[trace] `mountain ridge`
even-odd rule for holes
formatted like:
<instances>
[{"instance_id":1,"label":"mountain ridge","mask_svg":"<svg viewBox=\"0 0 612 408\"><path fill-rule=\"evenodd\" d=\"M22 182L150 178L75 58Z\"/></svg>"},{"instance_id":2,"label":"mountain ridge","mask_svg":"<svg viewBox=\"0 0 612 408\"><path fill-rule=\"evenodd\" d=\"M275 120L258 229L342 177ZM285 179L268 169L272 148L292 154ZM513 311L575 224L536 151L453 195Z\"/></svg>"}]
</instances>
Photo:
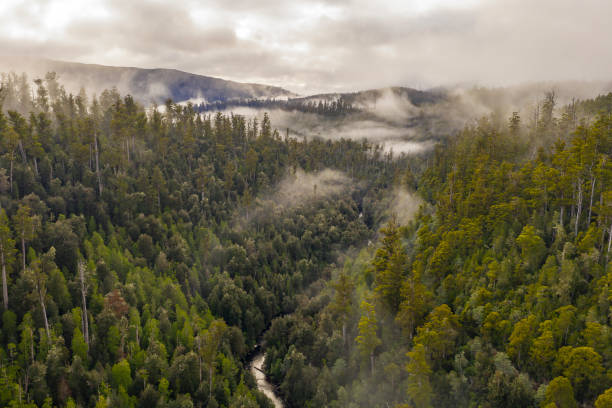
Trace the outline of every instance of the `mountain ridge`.
<instances>
[{"instance_id":1,"label":"mountain ridge","mask_svg":"<svg viewBox=\"0 0 612 408\"><path fill-rule=\"evenodd\" d=\"M2 56L0 60L0 71L6 72L13 71L19 73L23 72L32 77L43 77L48 71L56 72L69 91L76 93L82 86L89 92L99 93L114 86L122 93L129 93L142 103L162 103L169 98L178 103L191 100L226 101L234 99L261 99L288 98L298 95L281 87L255 83L246 83L192 73L171 68L147 68L114 66L64 61L34 57Z\"/></svg>"}]
</instances>

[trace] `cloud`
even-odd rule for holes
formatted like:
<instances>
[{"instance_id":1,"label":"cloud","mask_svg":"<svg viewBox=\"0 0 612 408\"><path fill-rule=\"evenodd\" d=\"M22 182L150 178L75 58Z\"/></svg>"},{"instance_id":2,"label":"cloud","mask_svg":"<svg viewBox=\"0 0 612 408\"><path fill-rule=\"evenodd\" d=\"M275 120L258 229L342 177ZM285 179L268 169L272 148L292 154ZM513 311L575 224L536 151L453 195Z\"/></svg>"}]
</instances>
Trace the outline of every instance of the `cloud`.
<instances>
[{"instance_id":1,"label":"cloud","mask_svg":"<svg viewBox=\"0 0 612 408\"><path fill-rule=\"evenodd\" d=\"M303 94L319 91L342 91L396 85L419 87L475 82L488 85L505 85L532 80L609 79L612 71L612 27L607 19L612 13L612 2L605 0L500 0L459 2L448 0L402 0L379 2L360 0L236 1L228 3L220 0L175 2L159 0L96 0L84 5L74 0L4 0L0 6L4 23L0 28L0 46L4 54L29 55L111 65L175 68L191 72L250 82L260 82L282 86Z\"/></svg>"},{"instance_id":2,"label":"cloud","mask_svg":"<svg viewBox=\"0 0 612 408\"><path fill-rule=\"evenodd\" d=\"M244 228L250 223L257 222L279 216L284 211L320 200L327 199L341 193L347 192L359 184L351 179L343 172L327 168L317 172L305 172L299 168L294 172L288 171L284 178L280 181L267 192L261 193L250 206L242 208L235 216L233 221L234 227L239 229Z\"/></svg>"},{"instance_id":3,"label":"cloud","mask_svg":"<svg viewBox=\"0 0 612 408\"><path fill-rule=\"evenodd\" d=\"M390 196L389 211L397 220L401 225L405 225L414 218L423 202L417 195L401 188L396 188Z\"/></svg>"},{"instance_id":4,"label":"cloud","mask_svg":"<svg viewBox=\"0 0 612 408\"><path fill-rule=\"evenodd\" d=\"M435 144L429 135L415 129L404 126L399 122L409 117L411 112L397 111L395 106L392 111L384 112L386 116L376 116L357 114L339 118L331 118L315 114L296 111L288 111L277 109L267 110L273 127L283 134L288 130L291 137L305 138L309 140L316 138L335 140L345 139L361 141L366 140L371 143L379 144L386 153L392 151L396 158L403 153L408 155L421 153L430 150ZM265 110L241 107L234 107L224 112L239 114L248 118L257 117L261 124ZM397 114L396 118L391 116L392 112Z\"/></svg>"},{"instance_id":5,"label":"cloud","mask_svg":"<svg viewBox=\"0 0 612 408\"><path fill-rule=\"evenodd\" d=\"M349 188L352 184L351 180L343 173L335 170L325 169L316 173L307 173L298 168L295 173L287 175L278 185L271 199L272 202L283 207L292 207L303 204L309 201L328 197L331 195L339 193Z\"/></svg>"}]
</instances>

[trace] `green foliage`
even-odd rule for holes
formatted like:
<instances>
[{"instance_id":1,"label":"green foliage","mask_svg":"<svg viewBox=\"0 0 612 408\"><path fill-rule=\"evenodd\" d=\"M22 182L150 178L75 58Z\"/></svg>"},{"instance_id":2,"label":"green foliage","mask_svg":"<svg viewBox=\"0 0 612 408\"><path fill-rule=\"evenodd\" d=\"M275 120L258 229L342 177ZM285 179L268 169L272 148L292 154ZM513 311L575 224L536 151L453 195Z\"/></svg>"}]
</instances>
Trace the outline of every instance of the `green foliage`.
<instances>
[{"instance_id":1,"label":"green foliage","mask_svg":"<svg viewBox=\"0 0 612 408\"><path fill-rule=\"evenodd\" d=\"M89 104L85 94L69 95L51 74L36 83L36 93L26 92L28 80L14 75L3 77L2 90L23 96L19 110L0 114L0 247L4 308L0 340L0 405L106 406L267 406L246 366L247 355L265 330L266 371L289 407L426 406L467 408L473 406L604 405L612 366L610 244L612 240L612 132L610 115L595 116L593 110L608 106L609 96L557 108L554 94L546 94L537 124L514 114L508 122L499 118L483 119L421 156L397 157L366 141L281 138L266 114L262 123L239 115L198 114L193 106L167 103L164 112L146 110L131 98L107 90ZM407 226L385 219L387 199L407 183L426 203ZM282 188L301 178L302 170L314 179L332 168L349 181L338 188L319 183L297 201L284 199ZM313 111L342 113L347 106L339 102ZM368 244L384 224L379 243ZM80 280L80 262L88 268Z\"/></svg>"},{"instance_id":2,"label":"green foliage","mask_svg":"<svg viewBox=\"0 0 612 408\"><path fill-rule=\"evenodd\" d=\"M375 291L381 301L390 312L396 314L401 301L401 287L407 260L405 252L400 240L398 228L395 220L391 220L381 231L383 235L381 247L376 252L375 259L371 262L374 268L375 278Z\"/></svg>"},{"instance_id":3,"label":"green foliage","mask_svg":"<svg viewBox=\"0 0 612 408\"><path fill-rule=\"evenodd\" d=\"M541 258L546 248L544 242L537 234L534 227L530 225L526 225L516 240L517 243L521 249L524 262L530 269L534 269L538 267Z\"/></svg>"},{"instance_id":4,"label":"green foliage","mask_svg":"<svg viewBox=\"0 0 612 408\"><path fill-rule=\"evenodd\" d=\"M567 346L560 349L555 364L557 371L562 373L572 384L578 399L582 400L586 398L593 399L605 385L604 369L602 365L602 357L590 347L574 347Z\"/></svg>"},{"instance_id":5,"label":"green foliage","mask_svg":"<svg viewBox=\"0 0 612 408\"><path fill-rule=\"evenodd\" d=\"M356 298L345 332L357 340L357 348L336 352L340 336L331 320L335 317L338 301L335 297L328 308L317 308L315 298L299 306L297 314L307 321L270 330L268 340L284 346L270 348L271 370L282 379L287 371L280 365L292 341L279 341L283 336L293 338L298 349L322 376L328 365L333 379L343 386L327 402L329 406L400 406L404 403L445 407L494 406L589 406L610 382L605 374L612 366L610 331L610 251L612 216L608 185L612 180L612 168L609 156L612 138L610 115L592 116L578 128L581 103L561 108L562 118L555 118L555 95L549 92L542 103L544 111L537 126L522 120L516 112L505 125L499 118L483 119L457 136L440 144L427 159L428 166L410 172L413 184L431 207L422 209L415 220L402 227L391 223L381 230L380 244L369 250L369 265L351 270ZM423 378L402 371L397 379L393 364L411 351L410 364L424 360L429 368L426 386ZM376 340L375 354L380 356L374 373L356 370L372 348L364 334ZM367 318L374 313L356 313L359 300L375 307L366 296L372 288L376 295L376 319ZM424 389L430 397L418 402L410 398ZM301 406L319 401L314 397ZM336 296L325 291L322 296Z\"/></svg>"},{"instance_id":6,"label":"green foliage","mask_svg":"<svg viewBox=\"0 0 612 408\"><path fill-rule=\"evenodd\" d=\"M556 407L561 408L576 408L577 404L574 398L574 391L570 382L567 378L560 376L550 381L546 388L546 398L544 402L545 406L551 404L555 404Z\"/></svg>"},{"instance_id":7,"label":"green foliage","mask_svg":"<svg viewBox=\"0 0 612 408\"><path fill-rule=\"evenodd\" d=\"M359 329L359 334L355 339L361 353L365 358L370 360L370 368L373 375L374 369L374 353L376 349L381 343L381 341L378 336L378 326L374 304L365 300L361 304L361 309L362 315L359 321L358 327Z\"/></svg>"},{"instance_id":8,"label":"green foliage","mask_svg":"<svg viewBox=\"0 0 612 408\"><path fill-rule=\"evenodd\" d=\"M409 360L406 366L406 370L408 374L407 387L408 398L414 403L415 408L426 408L431 407L432 393L429 376L433 373L427 362L426 357L426 351L423 345L416 343L412 351L406 353Z\"/></svg>"},{"instance_id":9,"label":"green foliage","mask_svg":"<svg viewBox=\"0 0 612 408\"><path fill-rule=\"evenodd\" d=\"M112 381L114 386L118 388L122 387L125 391L131 386L132 382L132 377L131 372L130 365L128 361L124 359L113 365L112 370Z\"/></svg>"},{"instance_id":10,"label":"green foliage","mask_svg":"<svg viewBox=\"0 0 612 408\"><path fill-rule=\"evenodd\" d=\"M612 388L610 388L600 395L595 402L595 408L605 408L612 407Z\"/></svg>"},{"instance_id":11,"label":"green foliage","mask_svg":"<svg viewBox=\"0 0 612 408\"><path fill-rule=\"evenodd\" d=\"M433 309L428 316L425 324L417 329L417 334L414 339L415 344L420 344L424 346L431 360L436 362L440 362L444 361L453 349L458 333L458 320L456 315L454 315L448 305L444 304Z\"/></svg>"},{"instance_id":12,"label":"green foliage","mask_svg":"<svg viewBox=\"0 0 612 408\"><path fill-rule=\"evenodd\" d=\"M88 348L83 335L80 329L76 327L73 333L71 346L73 355L79 357L83 361L87 361L87 352Z\"/></svg>"}]
</instances>

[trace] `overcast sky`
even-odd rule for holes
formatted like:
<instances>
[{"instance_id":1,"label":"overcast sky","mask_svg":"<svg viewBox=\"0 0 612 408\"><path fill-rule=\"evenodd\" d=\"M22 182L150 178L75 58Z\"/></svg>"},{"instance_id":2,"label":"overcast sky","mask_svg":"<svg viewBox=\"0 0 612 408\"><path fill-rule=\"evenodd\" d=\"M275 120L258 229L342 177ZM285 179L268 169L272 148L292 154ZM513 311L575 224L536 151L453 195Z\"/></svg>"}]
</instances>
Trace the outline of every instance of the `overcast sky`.
<instances>
[{"instance_id":1,"label":"overcast sky","mask_svg":"<svg viewBox=\"0 0 612 408\"><path fill-rule=\"evenodd\" d=\"M299 93L361 89L400 84L420 88L469 82L491 85L501 85L533 80L612 79L612 0L402 0L395 1L359 0L252 0L186 0L0 0L0 53L4 55L34 55L56 59L109 65L174 68L190 72L248 82L257 82L282 86Z\"/></svg>"}]
</instances>

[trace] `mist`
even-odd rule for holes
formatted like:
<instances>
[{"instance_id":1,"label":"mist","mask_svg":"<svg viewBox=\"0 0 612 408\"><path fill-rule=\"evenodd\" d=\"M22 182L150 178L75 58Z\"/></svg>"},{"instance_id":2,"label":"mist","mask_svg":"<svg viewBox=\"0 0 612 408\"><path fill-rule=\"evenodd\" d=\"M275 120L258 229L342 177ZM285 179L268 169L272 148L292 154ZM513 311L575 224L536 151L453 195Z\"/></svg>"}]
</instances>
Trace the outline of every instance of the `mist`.
<instances>
[{"instance_id":1,"label":"mist","mask_svg":"<svg viewBox=\"0 0 612 408\"><path fill-rule=\"evenodd\" d=\"M408 190L401 188L397 188L391 193L389 209L388 211L393 218L394 216L400 225L407 225L415 216L423 203L423 200L415 194L408 191Z\"/></svg>"},{"instance_id":2,"label":"mist","mask_svg":"<svg viewBox=\"0 0 612 408\"><path fill-rule=\"evenodd\" d=\"M275 185L258 195L252 203L242 208L235 214L233 222L235 228L242 229L254 222L260 222L279 215L284 211L300 206L309 204L319 200L327 199L335 195L346 193L359 185L343 172L331 169L324 169L320 171L308 173L299 168L294 171L290 171Z\"/></svg>"},{"instance_id":3,"label":"mist","mask_svg":"<svg viewBox=\"0 0 612 408\"><path fill-rule=\"evenodd\" d=\"M600 81L581 82L577 81L555 82L551 81L521 84L516 86L491 88L471 86L459 86L451 88L440 88L423 92L427 101L413 104L403 88L387 88L347 94L357 112L339 116L329 116L293 110L234 107L226 109L224 113L235 113L250 118L256 117L261 123L264 113L268 112L273 126L284 136L287 131L290 136L305 139L319 138L331 140L347 139L354 140L364 140L381 145L386 153L392 152L395 157L425 153L431 150L437 142L453 136L467 125L474 124L483 117L495 120L503 127L513 112L517 112L525 119L530 118L536 108L542 101L547 92L554 92L556 96L556 110L558 114L570 101L591 98L612 91L612 82ZM339 99L341 94L329 94L304 98L307 102L330 101Z\"/></svg>"},{"instance_id":4,"label":"mist","mask_svg":"<svg viewBox=\"0 0 612 408\"><path fill-rule=\"evenodd\" d=\"M274 204L286 207L292 207L298 205L304 204L312 200L326 198L334 194L337 194L350 188L353 183L343 172L327 169L314 173L307 173L298 168L295 173L288 174L277 186L270 199Z\"/></svg>"}]
</instances>

